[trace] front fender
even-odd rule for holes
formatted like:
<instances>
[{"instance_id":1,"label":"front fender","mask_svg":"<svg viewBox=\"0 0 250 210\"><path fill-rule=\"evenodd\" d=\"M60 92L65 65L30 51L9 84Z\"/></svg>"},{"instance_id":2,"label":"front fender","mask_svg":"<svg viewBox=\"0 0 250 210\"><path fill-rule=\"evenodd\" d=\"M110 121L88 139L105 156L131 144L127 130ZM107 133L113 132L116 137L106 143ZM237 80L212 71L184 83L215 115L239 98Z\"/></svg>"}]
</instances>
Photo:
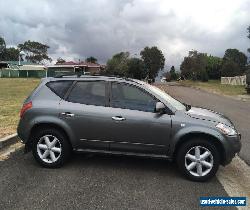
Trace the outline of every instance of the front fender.
<instances>
[{"instance_id":1,"label":"front fender","mask_svg":"<svg viewBox=\"0 0 250 210\"><path fill-rule=\"evenodd\" d=\"M226 145L226 140L224 136L218 131L216 129L208 128L210 127L196 126L191 126L183 128L182 128L177 131L172 137L172 140L170 146L170 155L173 155L174 151L175 151L176 145L180 144L183 141L185 141L185 136L194 135L205 135L209 136L214 137L213 140L216 139L223 145Z\"/></svg>"}]
</instances>

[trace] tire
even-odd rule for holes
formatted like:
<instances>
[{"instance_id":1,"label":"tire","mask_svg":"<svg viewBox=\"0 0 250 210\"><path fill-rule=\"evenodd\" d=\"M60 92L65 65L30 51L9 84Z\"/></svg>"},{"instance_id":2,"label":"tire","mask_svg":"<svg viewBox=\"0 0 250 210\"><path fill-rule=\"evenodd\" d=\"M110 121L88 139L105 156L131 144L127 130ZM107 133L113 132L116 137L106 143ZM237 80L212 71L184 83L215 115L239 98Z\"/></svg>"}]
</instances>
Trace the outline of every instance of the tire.
<instances>
[{"instance_id":1,"label":"tire","mask_svg":"<svg viewBox=\"0 0 250 210\"><path fill-rule=\"evenodd\" d=\"M32 148L32 152L35 159L41 166L48 168L57 168L62 167L69 158L72 150L67 138L64 133L56 129L52 129L46 128L47 129L42 129L37 131L33 137Z\"/></svg>"},{"instance_id":2,"label":"tire","mask_svg":"<svg viewBox=\"0 0 250 210\"><path fill-rule=\"evenodd\" d=\"M219 167L220 162L220 158L219 153L215 145L205 139L201 139L197 138L196 139L192 139L181 145L177 152L176 161L179 169L182 174L190 180L199 182L203 182L208 180L212 178L216 173Z\"/></svg>"}]
</instances>

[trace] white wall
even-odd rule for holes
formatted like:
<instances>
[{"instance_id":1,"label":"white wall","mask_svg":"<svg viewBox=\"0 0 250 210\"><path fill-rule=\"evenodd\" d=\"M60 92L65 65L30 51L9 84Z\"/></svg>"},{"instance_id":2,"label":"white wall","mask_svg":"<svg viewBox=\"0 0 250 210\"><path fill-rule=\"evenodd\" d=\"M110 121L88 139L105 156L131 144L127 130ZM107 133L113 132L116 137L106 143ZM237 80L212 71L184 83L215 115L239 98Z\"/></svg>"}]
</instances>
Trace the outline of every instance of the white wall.
<instances>
[{"instance_id":1,"label":"white wall","mask_svg":"<svg viewBox=\"0 0 250 210\"><path fill-rule=\"evenodd\" d=\"M225 84L236 85L246 85L246 75L242 76L228 77L221 77L221 84Z\"/></svg>"}]
</instances>

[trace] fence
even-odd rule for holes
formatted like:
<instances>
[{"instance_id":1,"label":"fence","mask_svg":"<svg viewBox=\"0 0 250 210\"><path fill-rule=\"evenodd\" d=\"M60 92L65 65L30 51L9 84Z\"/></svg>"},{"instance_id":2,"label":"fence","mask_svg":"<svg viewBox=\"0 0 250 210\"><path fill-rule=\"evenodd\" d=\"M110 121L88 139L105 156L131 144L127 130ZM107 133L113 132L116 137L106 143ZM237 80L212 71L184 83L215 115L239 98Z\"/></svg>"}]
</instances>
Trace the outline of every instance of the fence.
<instances>
[{"instance_id":1,"label":"fence","mask_svg":"<svg viewBox=\"0 0 250 210\"><path fill-rule=\"evenodd\" d=\"M27 77L39 78L46 77L47 75L47 71L43 70L13 70L5 69L1 69L0 72L0 78L29 78Z\"/></svg>"},{"instance_id":2,"label":"fence","mask_svg":"<svg viewBox=\"0 0 250 210\"><path fill-rule=\"evenodd\" d=\"M237 85L246 85L246 75L242 76L228 77L221 77L221 84Z\"/></svg>"}]
</instances>

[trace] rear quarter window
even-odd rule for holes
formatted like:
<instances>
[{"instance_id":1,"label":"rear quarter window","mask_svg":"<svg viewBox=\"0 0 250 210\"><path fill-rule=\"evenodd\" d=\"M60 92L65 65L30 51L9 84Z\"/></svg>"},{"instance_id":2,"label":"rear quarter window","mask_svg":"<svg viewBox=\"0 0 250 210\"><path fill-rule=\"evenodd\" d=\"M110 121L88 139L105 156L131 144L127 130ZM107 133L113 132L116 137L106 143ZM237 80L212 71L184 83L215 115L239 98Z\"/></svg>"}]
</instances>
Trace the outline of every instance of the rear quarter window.
<instances>
[{"instance_id":1,"label":"rear quarter window","mask_svg":"<svg viewBox=\"0 0 250 210\"><path fill-rule=\"evenodd\" d=\"M53 81L48 83L47 82L46 86L57 95L61 98L63 98L70 86L72 85L73 81Z\"/></svg>"}]
</instances>

